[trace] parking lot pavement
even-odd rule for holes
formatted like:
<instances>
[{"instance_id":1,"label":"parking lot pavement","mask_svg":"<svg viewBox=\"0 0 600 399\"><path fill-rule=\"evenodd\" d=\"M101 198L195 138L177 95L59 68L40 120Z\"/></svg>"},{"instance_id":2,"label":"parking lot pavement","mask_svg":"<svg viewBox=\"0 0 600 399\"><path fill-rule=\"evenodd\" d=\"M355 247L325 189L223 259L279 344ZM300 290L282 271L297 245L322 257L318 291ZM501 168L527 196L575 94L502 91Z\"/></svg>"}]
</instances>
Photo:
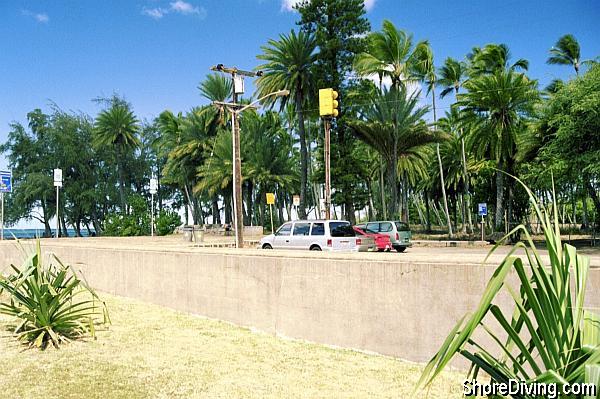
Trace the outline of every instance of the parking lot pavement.
<instances>
[{"instance_id":1,"label":"parking lot pavement","mask_svg":"<svg viewBox=\"0 0 600 399\"><path fill-rule=\"evenodd\" d=\"M468 264L482 264L492 247L491 245L480 247L427 247L413 246L403 253L398 253L394 251L387 253L333 253L309 251L257 250L255 245L249 244L242 250L224 247L209 247L205 248L196 247L194 243L184 241L182 237L177 235L165 237L112 237L41 239L42 245L51 245L114 249L126 249L177 252L191 252L204 251L216 253L230 253L240 251L257 256L275 256L328 258L332 259L341 258L346 258L395 262L399 260L408 262L421 263ZM589 256L591 267L600 267L600 247L585 247L580 249L579 253ZM495 265L499 264L512 247L508 246L500 246L489 258L486 264ZM231 237L215 237L207 236L205 242L209 244L231 243ZM14 241L0 242L0 246L5 245L15 245ZM33 245L33 240L24 240L21 242ZM547 259L545 250L540 250L541 254ZM516 253L524 255L523 250Z\"/></svg>"},{"instance_id":2,"label":"parking lot pavement","mask_svg":"<svg viewBox=\"0 0 600 399\"><path fill-rule=\"evenodd\" d=\"M492 248L492 245L485 247L413 247L401 254L396 254L407 260L419 262L438 262L463 264L467 263L472 264L482 263ZM587 247L579 250L579 253L589 257L591 267L600 267L600 247ZM510 251L513 248L509 246L500 246L495 250L486 263L491 264L498 264ZM545 259L548 253L545 249L539 251ZM516 254L525 255L523 251L519 250Z\"/></svg>"}]
</instances>

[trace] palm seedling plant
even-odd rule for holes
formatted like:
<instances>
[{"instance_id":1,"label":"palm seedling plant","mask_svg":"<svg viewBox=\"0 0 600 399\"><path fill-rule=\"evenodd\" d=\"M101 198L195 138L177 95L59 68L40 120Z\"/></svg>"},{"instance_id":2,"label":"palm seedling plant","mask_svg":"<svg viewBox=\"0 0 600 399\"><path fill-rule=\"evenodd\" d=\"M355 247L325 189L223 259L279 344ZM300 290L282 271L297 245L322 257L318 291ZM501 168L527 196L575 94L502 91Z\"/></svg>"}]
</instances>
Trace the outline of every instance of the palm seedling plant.
<instances>
[{"instance_id":1,"label":"palm seedling plant","mask_svg":"<svg viewBox=\"0 0 600 399\"><path fill-rule=\"evenodd\" d=\"M43 260L41 249L38 241L34 252L26 256L20 268L11 264L13 273L7 277L0 275L0 295L7 294L7 299L0 301L0 313L15 317L18 324L14 331L19 340L26 342L32 347L45 348L51 343L54 347L89 334L95 338L95 325L101 316L103 325L110 322L106 306L73 268L62 263L55 255L51 255L47 265Z\"/></svg>"},{"instance_id":2,"label":"palm seedling plant","mask_svg":"<svg viewBox=\"0 0 600 399\"><path fill-rule=\"evenodd\" d=\"M557 388L558 396L562 398L562 388L577 383L594 384L598 388L600 384L600 316L585 308L586 285L589 272L589 259L577 253L576 247L561 242L556 204L552 206L552 212L540 209L533 194L522 182L517 179L525 188L543 227L548 253L549 263L545 262L536 248L529 233L523 225L518 226L505 237L519 231L525 235L525 242L516 244L495 271L486 288L480 303L472 315L463 317L451 331L439 350L426 366L419 382L419 386L428 386L458 353L471 363L468 378L475 381L481 371L488 375L492 384L509 384L513 381L525 382L530 385L539 383L552 384ZM507 291L514 303L512 317L494 303L502 289ZM496 345L489 346L474 338L475 330L483 330ZM519 286L516 290L508 284L507 277L513 269L518 277ZM508 397L530 399L549 396L540 396L533 394L513 394ZM568 398L596 398L597 392L593 396L573 395ZM489 321L496 320L500 328L491 329ZM516 254L517 249L523 249L524 255ZM498 247L499 243L491 250L490 254Z\"/></svg>"}]
</instances>

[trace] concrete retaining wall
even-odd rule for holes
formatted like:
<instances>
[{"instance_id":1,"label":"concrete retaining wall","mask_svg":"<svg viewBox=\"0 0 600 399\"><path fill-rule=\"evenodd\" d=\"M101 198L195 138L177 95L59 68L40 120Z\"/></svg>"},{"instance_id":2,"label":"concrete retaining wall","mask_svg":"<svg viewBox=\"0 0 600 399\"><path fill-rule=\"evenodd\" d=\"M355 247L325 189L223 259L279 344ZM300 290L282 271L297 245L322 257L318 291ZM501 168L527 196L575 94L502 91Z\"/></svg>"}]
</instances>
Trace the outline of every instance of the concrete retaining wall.
<instances>
[{"instance_id":1,"label":"concrete retaining wall","mask_svg":"<svg viewBox=\"0 0 600 399\"><path fill-rule=\"evenodd\" d=\"M256 328L266 332L328 344L377 352L419 362L427 361L437 349L455 322L467 312L475 308L494 267L477 265L405 263L399 258L393 261L371 260L361 254L342 256L333 254L283 253L259 251L205 250L174 251L97 248L43 244L44 250L54 252L62 259L81 269L92 286L108 293L135 298L180 310ZM600 308L600 268L593 268L590 275L588 305ZM20 259L14 246L1 246L0 251L0 266ZM510 303L505 295L499 299L505 305Z\"/></svg>"}]
</instances>

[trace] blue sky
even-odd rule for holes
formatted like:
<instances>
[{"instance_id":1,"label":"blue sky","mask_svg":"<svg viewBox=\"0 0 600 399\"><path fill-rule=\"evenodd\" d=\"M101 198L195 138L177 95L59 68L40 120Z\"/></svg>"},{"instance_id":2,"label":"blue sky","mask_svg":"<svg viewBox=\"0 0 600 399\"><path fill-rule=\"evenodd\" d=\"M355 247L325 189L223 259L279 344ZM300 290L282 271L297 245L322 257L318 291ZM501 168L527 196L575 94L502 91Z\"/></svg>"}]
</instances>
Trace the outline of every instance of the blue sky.
<instances>
[{"instance_id":1,"label":"blue sky","mask_svg":"<svg viewBox=\"0 0 600 399\"><path fill-rule=\"evenodd\" d=\"M80 110L95 116L99 109L90 99L116 92L129 100L140 118L152 118L165 109L185 111L204 102L196 87L211 65L222 63L250 69L258 65L256 55L267 40L294 28L298 15L286 9L291 0L108 0L48 1L0 0L0 141L5 141L11 121L25 122L26 113L35 108L47 110L50 99L66 110ZM549 49L562 34L573 33L581 43L583 59L600 55L600 3L596 0L497 1L389 0L367 0L368 16L374 29L379 29L384 18L391 19L398 27L413 33L416 39L430 39L438 65L448 56L461 59L474 46L492 42L508 44L514 58L527 58L530 62L530 75L544 85L554 78L566 78L573 73L568 67L545 65ZM0 155L0 168L6 168L6 161Z\"/></svg>"}]
</instances>

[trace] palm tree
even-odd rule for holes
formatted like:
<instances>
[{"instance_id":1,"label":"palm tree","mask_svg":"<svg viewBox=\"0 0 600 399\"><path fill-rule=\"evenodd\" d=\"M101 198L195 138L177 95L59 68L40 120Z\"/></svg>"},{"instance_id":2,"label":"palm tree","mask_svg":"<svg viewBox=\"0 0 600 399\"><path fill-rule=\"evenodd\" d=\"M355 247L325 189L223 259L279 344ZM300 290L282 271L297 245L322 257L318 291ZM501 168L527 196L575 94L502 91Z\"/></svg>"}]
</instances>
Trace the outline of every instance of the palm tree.
<instances>
[{"instance_id":1,"label":"palm tree","mask_svg":"<svg viewBox=\"0 0 600 399\"><path fill-rule=\"evenodd\" d=\"M489 44L481 48L477 47L473 48L471 53L467 57L469 61L469 75L472 77L483 74L492 74L499 70L504 70L508 69L513 71L520 70L528 70L529 62L525 59L519 59L510 65L511 54L507 44Z\"/></svg>"},{"instance_id":2,"label":"palm tree","mask_svg":"<svg viewBox=\"0 0 600 399\"><path fill-rule=\"evenodd\" d=\"M255 113L249 113L242 118L243 130L246 137L245 145L247 150L245 160L247 164L247 175L250 193L256 187L260 206L260 224L264 226L265 206L265 196L267 192L283 191L290 192L298 186L299 177L296 171L297 157L294 153L292 137L285 131L279 114L272 112L268 112L261 116ZM252 204L248 200L248 209L252 209ZM252 217L249 210L249 217Z\"/></svg>"},{"instance_id":3,"label":"palm tree","mask_svg":"<svg viewBox=\"0 0 600 399\"><path fill-rule=\"evenodd\" d=\"M470 79L464 83L467 93L459 94L457 104L463 107L465 121L472 126L468 140L470 147L480 157L495 160L498 171L496 175L496 203L495 224L496 228L501 226L504 214L504 184L505 176L503 172L514 173L514 165L517 135L524 126L524 118L533 111L533 106L539 95L537 89L537 82L529 79L523 74L510 69L502 69L490 74L481 75ZM510 207L512 193L509 186L509 205Z\"/></svg>"},{"instance_id":4,"label":"palm tree","mask_svg":"<svg viewBox=\"0 0 600 399\"><path fill-rule=\"evenodd\" d=\"M93 140L93 144L98 148L113 148L115 152L119 178L119 189L121 206L121 210L125 211L125 188L123 163L127 151L132 151L140 146L140 142L138 135L139 130L138 121L129 104L119 99L113 99L112 104L109 108L102 111L98 116L95 123L95 134Z\"/></svg>"},{"instance_id":5,"label":"palm tree","mask_svg":"<svg viewBox=\"0 0 600 399\"><path fill-rule=\"evenodd\" d=\"M433 58L433 52L427 41L418 44L414 53L414 59L411 71L413 75L419 78L427 87L427 94L432 94L432 98L434 127L437 122L436 98L435 93L435 86L437 79ZM453 237L453 231L448 206L444 177L442 160L440 154L440 143L436 144L436 152L438 160L444 208L446 214L448 231L451 238Z\"/></svg>"},{"instance_id":6,"label":"palm tree","mask_svg":"<svg viewBox=\"0 0 600 399\"><path fill-rule=\"evenodd\" d=\"M197 183L197 168L208 156L206 148L212 144L219 129L222 125L218 116L219 112L211 106L195 108L178 121L178 142L170 152L163 173L169 182L175 183L181 187L187 203L191 209L192 214L195 224L201 219L201 210L197 193L193 189Z\"/></svg>"},{"instance_id":7,"label":"palm tree","mask_svg":"<svg viewBox=\"0 0 600 399\"><path fill-rule=\"evenodd\" d=\"M454 90L455 97L457 96L467 74L467 69L464 63L448 57L445 61L443 66L439 70L439 83L444 88L440 94L440 97L443 98ZM460 128L460 136L462 160L465 183L464 187L464 194L463 211L467 213L469 232L473 231L469 190L470 190L469 183L465 146L464 136ZM465 232L465 226L463 223L463 232Z\"/></svg>"},{"instance_id":8,"label":"palm tree","mask_svg":"<svg viewBox=\"0 0 600 399\"><path fill-rule=\"evenodd\" d=\"M388 189L392 194L392 199L388 205L388 213L391 218L398 214L398 179L399 159L415 153L419 148L438 141L438 136L429 130L423 119L429 108L418 106L418 94L408 95L405 88L399 89L393 88L389 90L385 89L383 93L375 93L370 106L364 110L362 119L349 122L349 127L358 138L379 152L386 163ZM402 165L402 170L406 170L406 165Z\"/></svg>"},{"instance_id":9,"label":"palm tree","mask_svg":"<svg viewBox=\"0 0 600 399\"><path fill-rule=\"evenodd\" d=\"M204 81L202 81L198 87L203 97L211 101L219 101L223 102L232 95L232 83L231 79L225 77L221 74L212 73L207 75Z\"/></svg>"},{"instance_id":10,"label":"palm tree","mask_svg":"<svg viewBox=\"0 0 600 399\"><path fill-rule=\"evenodd\" d=\"M578 76L581 62L580 55L580 47L578 42L572 34L566 34L560 38L549 52L550 56L547 60L547 64L569 65L573 66L574 70Z\"/></svg>"},{"instance_id":11,"label":"palm tree","mask_svg":"<svg viewBox=\"0 0 600 399\"><path fill-rule=\"evenodd\" d=\"M394 24L388 20L384 20L381 32L374 32L368 35L367 39L368 45L367 51L359 54L355 57L354 66L355 71L361 76L366 77L377 75L379 79L380 91L383 87L383 79L390 79L392 87L397 89L401 86L405 86L409 82L415 80L412 75L412 66L415 61L412 35L396 28Z\"/></svg>"},{"instance_id":12,"label":"palm tree","mask_svg":"<svg viewBox=\"0 0 600 399\"><path fill-rule=\"evenodd\" d=\"M457 95L467 75L467 70L465 64L450 57L447 57L443 65L439 68L438 75L438 83L444 88L439 95L442 98L454 91Z\"/></svg>"},{"instance_id":13,"label":"palm tree","mask_svg":"<svg viewBox=\"0 0 600 399\"><path fill-rule=\"evenodd\" d=\"M232 220L232 205L233 186L232 182L233 176L232 171L233 161L232 132L228 129L220 129L217 134L210 148L210 157L205 158L203 162L198 165L195 172L197 178L197 182L194 187L194 192L202 192L206 191L210 196L217 196L220 192L223 196L223 200L225 208L225 223L230 223ZM247 164L242 162L242 184L246 176L246 172ZM241 135L242 141L245 135Z\"/></svg>"},{"instance_id":14,"label":"palm tree","mask_svg":"<svg viewBox=\"0 0 600 399\"><path fill-rule=\"evenodd\" d=\"M257 97L263 97L273 92L285 89L290 90L290 95L286 97L279 97L281 111L285 108L288 101L293 102L296 109L300 142L300 154L301 172L299 217L306 218L306 203L308 174L307 147L305 129L305 118L303 109L314 91L314 86L312 72L312 66L317 59L315 39L313 35L302 31L297 33L293 30L287 35L280 35L279 40L269 40L267 45L261 47L263 53L256 57L266 62L256 69L263 70L263 75L257 79ZM274 105L274 97L268 97L265 101L269 105Z\"/></svg>"}]
</instances>

